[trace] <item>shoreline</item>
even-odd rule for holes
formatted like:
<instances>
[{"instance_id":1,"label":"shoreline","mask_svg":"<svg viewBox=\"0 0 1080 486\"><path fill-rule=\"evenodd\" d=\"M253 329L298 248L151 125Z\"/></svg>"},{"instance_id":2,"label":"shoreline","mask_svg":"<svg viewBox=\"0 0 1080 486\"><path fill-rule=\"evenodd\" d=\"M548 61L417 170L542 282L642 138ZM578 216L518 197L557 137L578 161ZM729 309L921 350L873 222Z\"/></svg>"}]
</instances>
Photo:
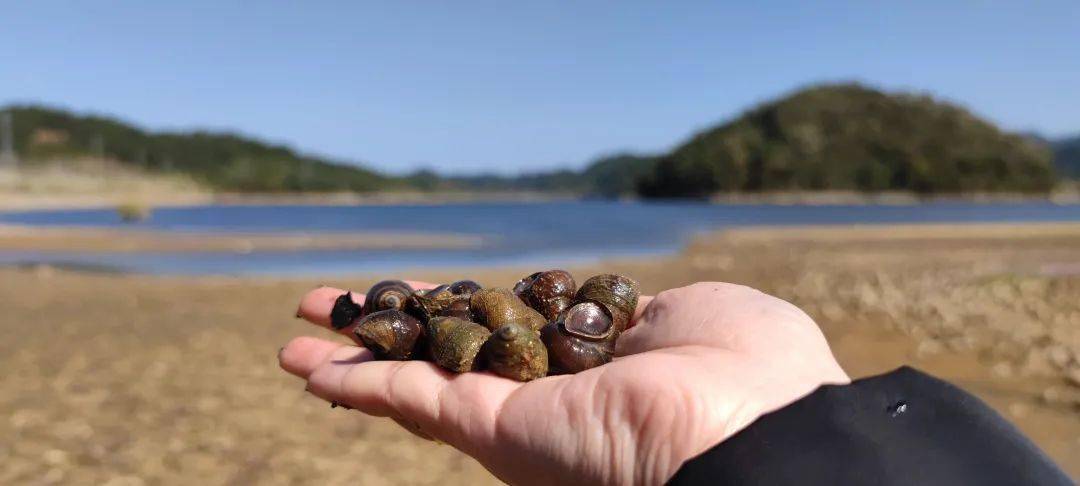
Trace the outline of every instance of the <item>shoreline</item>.
<instances>
[{"instance_id":1,"label":"shoreline","mask_svg":"<svg viewBox=\"0 0 1080 486\"><path fill-rule=\"evenodd\" d=\"M74 227L49 227L0 224L0 251L71 252L106 252L129 253L156 252L203 252L248 253L259 251L411 249L421 250L479 248L484 244L483 237L459 234L382 232L376 233L194 233L139 229Z\"/></svg>"},{"instance_id":2,"label":"shoreline","mask_svg":"<svg viewBox=\"0 0 1080 486\"><path fill-rule=\"evenodd\" d=\"M260 251L353 250L408 249L412 250L477 249L485 245L484 237L475 235L444 233L381 232L279 232L257 233L231 232L185 232L134 228L18 225L0 223L0 251L58 253L74 251L96 253L195 252L248 253ZM678 249L668 253L587 260L585 264L627 260L632 261L679 257L720 240L739 243L775 244L781 242L817 243L863 241L971 240L998 241L1033 239L1064 239L1080 237L1080 221L1054 222L882 223L740 226L733 226L707 231L692 237ZM495 263L480 267L495 268L520 265ZM284 275L280 278L305 278L311 274ZM362 271L342 275L363 276L373 272Z\"/></svg>"},{"instance_id":3,"label":"shoreline","mask_svg":"<svg viewBox=\"0 0 1080 486\"><path fill-rule=\"evenodd\" d=\"M133 203L155 208L170 208L212 205L239 206L252 205L261 206L310 205L343 206L364 205L418 205L492 203L539 203L585 201L594 200L586 195L532 191L492 191L488 192L431 192L333 193L298 193L284 194L250 193L174 192L163 194L143 192L107 194L93 193L67 195L0 192L0 212L45 210L106 209ZM908 192L863 193L852 191L804 191L718 194L702 201L713 204L736 205L870 205L899 206L933 203L963 202L968 203L1026 203L1041 202L1066 205L1080 204L1080 187L1064 186L1048 194L984 193L925 195ZM617 198L610 201L651 201L638 198ZM651 200L660 203L681 200Z\"/></svg>"}]
</instances>

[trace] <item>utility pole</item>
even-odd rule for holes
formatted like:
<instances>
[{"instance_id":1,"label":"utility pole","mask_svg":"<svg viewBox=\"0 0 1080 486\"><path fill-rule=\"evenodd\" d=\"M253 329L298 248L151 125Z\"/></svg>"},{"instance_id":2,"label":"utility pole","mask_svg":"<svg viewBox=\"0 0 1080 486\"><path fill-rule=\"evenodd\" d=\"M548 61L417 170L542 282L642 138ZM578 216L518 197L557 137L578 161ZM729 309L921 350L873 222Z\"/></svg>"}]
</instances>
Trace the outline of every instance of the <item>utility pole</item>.
<instances>
[{"instance_id":1,"label":"utility pole","mask_svg":"<svg viewBox=\"0 0 1080 486\"><path fill-rule=\"evenodd\" d=\"M14 141L12 115L10 111L6 110L0 114L0 167L17 168L18 162L14 149Z\"/></svg>"}]
</instances>

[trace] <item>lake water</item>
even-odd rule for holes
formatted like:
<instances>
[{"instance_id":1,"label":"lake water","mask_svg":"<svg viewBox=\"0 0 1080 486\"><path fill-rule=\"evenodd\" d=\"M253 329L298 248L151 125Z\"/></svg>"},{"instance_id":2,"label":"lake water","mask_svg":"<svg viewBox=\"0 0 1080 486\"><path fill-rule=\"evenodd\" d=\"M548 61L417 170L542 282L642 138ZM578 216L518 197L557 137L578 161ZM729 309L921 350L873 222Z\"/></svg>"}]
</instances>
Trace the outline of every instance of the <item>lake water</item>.
<instances>
[{"instance_id":1,"label":"lake water","mask_svg":"<svg viewBox=\"0 0 1080 486\"><path fill-rule=\"evenodd\" d=\"M126 227L176 232L387 232L454 233L482 236L485 242L481 248L446 250L404 250L278 251L246 253L48 253L0 251L0 264L13 265L44 263L118 271L163 274L338 274L393 271L413 267L527 264L538 266L589 262L604 258L675 253L696 233L732 226L875 223L1080 221L1080 205L1041 203L976 204L972 203L934 203L906 206L842 205L821 206L723 205L684 203L594 202L355 206L210 206L157 209L149 221L132 225L123 224L112 209L0 213L0 223L52 226Z\"/></svg>"}]
</instances>

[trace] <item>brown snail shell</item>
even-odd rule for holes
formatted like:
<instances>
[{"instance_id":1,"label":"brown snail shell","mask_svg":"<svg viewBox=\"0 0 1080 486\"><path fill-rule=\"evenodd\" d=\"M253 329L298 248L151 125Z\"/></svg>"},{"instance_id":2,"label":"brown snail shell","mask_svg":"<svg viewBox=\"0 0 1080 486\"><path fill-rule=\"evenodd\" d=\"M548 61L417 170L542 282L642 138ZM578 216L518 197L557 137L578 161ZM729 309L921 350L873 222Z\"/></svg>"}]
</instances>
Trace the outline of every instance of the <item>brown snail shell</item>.
<instances>
[{"instance_id":1,"label":"brown snail shell","mask_svg":"<svg viewBox=\"0 0 1080 486\"><path fill-rule=\"evenodd\" d=\"M520 381L528 381L546 376L548 369L548 353L537 333L527 326L513 322L504 325L492 333L481 348L481 355L484 363L489 370L501 376Z\"/></svg>"},{"instance_id":2,"label":"brown snail shell","mask_svg":"<svg viewBox=\"0 0 1080 486\"><path fill-rule=\"evenodd\" d=\"M537 331L547 323L546 319L538 312L527 305L510 290L503 288L486 288L478 291L471 296L471 310L481 324L493 331L509 323L519 323Z\"/></svg>"},{"instance_id":3,"label":"brown snail shell","mask_svg":"<svg viewBox=\"0 0 1080 486\"><path fill-rule=\"evenodd\" d=\"M405 304L405 311L424 322L436 317L445 316L457 317L464 320L472 321L474 317L470 305L471 293L453 293L454 286L445 284L429 290L414 292L408 298ZM464 292L469 287L459 286L455 289L459 292ZM455 285L461 283L456 281Z\"/></svg>"},{"instance_id":4,"label":"brown snail shell","mask_svg":"<svg viewBox=\"0 0 1080 486\"><path fill-rule=\"evenodd\" d=\"M597 302L605 308L612 319L613 329L612 333L616 336L626 328L635 311L640 293L638 282L624 276L611 274L601 274L590 278L581 285L575 297L575 304L587 301Z\"/></svg>"},{"instance_id":5,"label":"brown snail shell","mask_svg":"<svg viewBox=\"0 0 1080 486\"><path fill-rule=\"evenodd\" d=\"M404 308L407 299L414 291L410 285L400 280L383 280L373 285L367 292L362 315L390 309L400 310Z\"/></svg>"},{"instance_id":6,"label":"brown snail shell","mask_svg":"<svg viewBox=\"0 0 1080 486\"><path fill-rule=\"evenodd\" d=\"M471 295L482 288L477 282L470 280L461 280L456 282L449 284L448 288L450 292L456 295Z\"/></svg>"},{"instance_id":7,"label":"brown snail shell","mask_svg":"<svg viewBox=\"0 0 1080 486\"><path fill-rule=\"evenodd\" d=\"M448 370L460 373L478 369L480 362L477 357L481 347L491 334L484 326L458 318L457 317L433 317L427 324L427 338L430 358L438 365Z\"/></svg>"},{"instance_id":8,"label":"brown snail shell","mask_svg":"<svg viewBox=\"0 0 1080 486\"><path fill-rule=\"evenodd\" d=\"M332 327L336 330L340 330L346 327L362 314L362 306L354 301L352 295L351 291L343 294L336 299L330 314Z\"/></svg>"},{"instance_id":9,"label":"brown snail shell","mask_svg":"<svg viewBox=\"0 0 1080 486\"><path fill-rule=\"evenodd\" d=\"M377 359L400 360L411 359L423 334L423 329L420 322L413 317L397 309L387 309L368 314L359 320L354 333L368 349L372 351Z\"/></svg>"},{"instance_id":10,"label":"brown snail shell","mask_svg":"<svg viewBox=\"0 0 1080 486\"><path fill-rule=\"evenodd\" d=\"M549 321L555 320L561 312L567 308L574 299L576 284L571 274L563 270L551 270L532 274L518 282L513 289L515 294L531 307L538 311Z\"/></svg>"},{"instance_id":11,"label":"brown snail shell","mask_svg":"<svg viewBox=\"0 0 1080 486\"><path fill-rule=\"evenodd\" d=\"M611 361L616 341L622 331L626 329L635 310L640 291L637 283L631 279L619 275L603 274L588 279L577 292L573 305L562 313L556 321L544 327L541 332L541 338L549 352L549 361L552 373L576 373Z\"/></svg>"},{"instance_id":12,"label":"brown snail shell","mask_svg":"<svg viewBox=\"0 0 1080 486\"><path fill-rule=\"evenodd\" d=\"M545 326L540 333L541 340L548 350L549 374L572 374L611 362L614 349L613 343L604 341L592 341L580 338L564 332L558 322L552 322Z\"/></svg>"}]
</instances>

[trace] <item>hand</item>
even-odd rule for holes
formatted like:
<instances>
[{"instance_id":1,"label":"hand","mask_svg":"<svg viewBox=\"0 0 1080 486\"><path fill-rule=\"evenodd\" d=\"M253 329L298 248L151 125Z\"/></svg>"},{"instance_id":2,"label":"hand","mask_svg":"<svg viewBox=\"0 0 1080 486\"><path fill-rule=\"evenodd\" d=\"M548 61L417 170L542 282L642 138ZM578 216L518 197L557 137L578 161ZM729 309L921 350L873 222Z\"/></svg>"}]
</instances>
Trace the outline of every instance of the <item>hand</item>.
<instances>
[{"instance_id":1,"label":"hand","mask_svg":"<svg viewBox=\"0 0 1080 486\"><path fill-rule=\"evenodd\" d=\"M814 321L794 305L750 288L726 283L700 283L642 298L631 327L619 338L614 362L573 375L552 376L522 384L484 372L452 374L426 361L375 361L366 349L308 337L295 338L279 353L281 368L308 381L309 390L318 397L354 408L369 415L391 417L419 435L437 438L472 456L499 478L511 484L589 483L618 484L664 483L683 463L736 433L764 414L787 405L826 383L849 383ZM342 290L321 287L304 296L298 314L318 325L328 326L330 308Z\"/></svg>"}]
</instances>

